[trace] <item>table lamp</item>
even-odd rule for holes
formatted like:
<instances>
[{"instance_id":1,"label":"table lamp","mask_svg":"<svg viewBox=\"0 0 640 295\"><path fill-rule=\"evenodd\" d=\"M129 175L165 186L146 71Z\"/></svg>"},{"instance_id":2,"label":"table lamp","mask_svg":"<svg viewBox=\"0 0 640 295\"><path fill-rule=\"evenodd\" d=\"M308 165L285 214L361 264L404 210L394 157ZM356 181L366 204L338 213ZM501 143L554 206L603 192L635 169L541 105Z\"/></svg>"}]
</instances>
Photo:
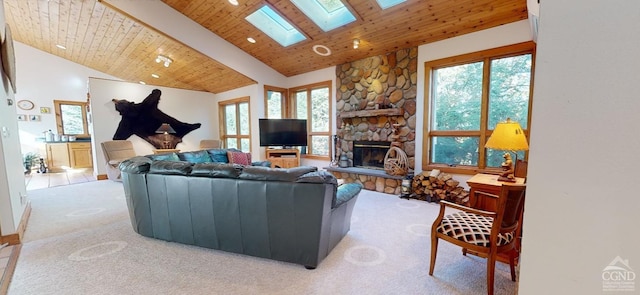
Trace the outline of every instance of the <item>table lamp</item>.
<instances>
[{"instance_id":1,"label":"table lamp","mask_svg":"<svg viewBox=\"0 0 640 295\"><path fill-rule=\"evenodd\" d=\"M498 179L500 181L515 182L514 169L514 161L511 160L510 152L514 152L516 160L517 158L517 151L524 151L528 150L528 143L520 124L507 118L505 122L498 123L486 144L484 148L488 148L507 151L504 156L505 160L502 165L504 171Z\"/></svg>"},{"instance_id":2,"label":"table lamp","mask_svg":"<svg viewBox=\"0 0 640 295\"><path fill-rule=\"evenodd\" d=\"M156 133L163 133L164 135L163 149L167 149L171 148L169 145L170 140L169 142L168 135L170 133L176 133L176 131L167 123L162 123L162 124L156 131Z\"/></svg>"}]
</instances>

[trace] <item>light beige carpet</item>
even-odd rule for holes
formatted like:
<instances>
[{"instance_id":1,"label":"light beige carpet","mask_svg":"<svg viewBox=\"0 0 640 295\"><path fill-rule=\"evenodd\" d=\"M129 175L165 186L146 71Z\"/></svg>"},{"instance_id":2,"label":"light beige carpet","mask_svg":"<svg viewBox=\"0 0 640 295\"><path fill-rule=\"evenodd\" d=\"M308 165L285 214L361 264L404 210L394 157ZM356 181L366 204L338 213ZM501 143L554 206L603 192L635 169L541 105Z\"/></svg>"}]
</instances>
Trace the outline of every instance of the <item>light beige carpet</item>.
<instances>
[{"instance_id":1,"label":"light beige carpet","mask_svg":"<svg viewBox=\"0 0 640 295\"><path fill-rule=\"evenodd\" d=\"M108 181L92 182L30 191L32 214L25 236L25 241L8 294L271 294L485 294L486 264L484 259L472 256L462 256L459 248L441 241L434 277L428 275L430 248L430 227L438 212L438 205L421 201L400 199L396 196L367 191L361 193L355 207L351 230L325 260L314 270L307 270L303 266L146 238L135 233L131 228L121 183ZM510 280L508 265L499 264L496 271L496 294L515 294L516 284Z\"/></svg>"}]
</instances>

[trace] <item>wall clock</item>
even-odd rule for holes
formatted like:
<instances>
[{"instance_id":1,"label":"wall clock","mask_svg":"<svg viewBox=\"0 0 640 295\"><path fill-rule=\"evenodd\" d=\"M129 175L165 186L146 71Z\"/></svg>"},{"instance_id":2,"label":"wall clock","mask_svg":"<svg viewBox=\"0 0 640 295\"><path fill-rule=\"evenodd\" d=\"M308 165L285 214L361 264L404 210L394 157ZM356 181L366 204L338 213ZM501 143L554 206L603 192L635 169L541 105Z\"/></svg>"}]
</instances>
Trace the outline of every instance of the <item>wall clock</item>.
<instances>
[{"instance_id":1,"label":"wall clock","mask_svg":"<svg viewBox=\"0 0 640 295\"><path fill-rule=\"evenodd\" d=\"M21 100L17 102L17 106L21 109L26 110L30 110L34 108L34 103L29 100Z\"/></svg>"}]
</instances>

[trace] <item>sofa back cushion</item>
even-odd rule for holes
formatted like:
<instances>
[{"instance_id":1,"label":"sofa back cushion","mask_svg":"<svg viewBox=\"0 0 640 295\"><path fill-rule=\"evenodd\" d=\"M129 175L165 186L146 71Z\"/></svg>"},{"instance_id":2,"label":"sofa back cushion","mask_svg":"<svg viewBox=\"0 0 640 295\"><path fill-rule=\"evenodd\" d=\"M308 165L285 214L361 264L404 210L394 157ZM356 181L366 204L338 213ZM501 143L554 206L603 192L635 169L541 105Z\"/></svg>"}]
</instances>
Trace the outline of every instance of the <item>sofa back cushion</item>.
<instances>
[{"instance_id":1,"label":"sofa back cushion","mask_svg":"<svg viewBox=\"0 0 640 295\"><path fill-rule=\"evenodd\" d=\"M165 153L161 154L156 154L146 156L153 160L164 161L181 161L179 157L176 153Z\"/></svg>"},{"instance_id":2,"label":"sofa back cushion","mask_svg":"<svg viewBox=\"0 0 640 295\"><path fill-rule=\"evenodd\" d=\"M255 180L280 181L295 182L299 177L307 173L317 171L317 167L309 166L303 166L286 169L280 168L273 168L258 166L247 166L243 168L242 172L239 177L240 179Z\"/></svg>"},{"instance_id":3,"label":"sofa back cushion","mask_svg":"<svg viewBox=\"0 0 640 295\"><path fill-rule=\"evenodd\" d=\"M251 154L249 153L245 153L240 151L236 151L228 150L227 152L228 162L232 164L238 164L246 166L250 166L251 164Z\"/></svg>"},{"instance_id":4,"label":"sofa back cushion","mask_svg":"<svg viewBox=\"0 0 640 295\"><path fill-rule=\"evenodd\" d=\"M192 170L193 164L188 162L176 161L170 161L160 160L158 161L153 161L150 166L149 173L152 174L159 174L180 175L188 175Z\"/></svg>"},{"instance_id":5,"label":"sofa back cushion","mask_svg":"<svg viewBox=\"0 0 640 295\"><path fill-rule=\"evenodd\" d=\"M237 164L219 163L198 163L194 164L190 175L197 176L207 177L222 178L238 178L242 171L243 166Z\"/></svg>"},{"instance_id":6,"label":"sofa back cushion","mask_svg":"<svg viewBox=\"0 0 640 295\"><path fill-rule=\"evenodd\" d=\"M181 161L185 161L193 163L207 163L212 162L212 159L207 151L202 150L202 151L183 152L178 154L178 158L179 157Z\"/></svg>"}]
</instances>

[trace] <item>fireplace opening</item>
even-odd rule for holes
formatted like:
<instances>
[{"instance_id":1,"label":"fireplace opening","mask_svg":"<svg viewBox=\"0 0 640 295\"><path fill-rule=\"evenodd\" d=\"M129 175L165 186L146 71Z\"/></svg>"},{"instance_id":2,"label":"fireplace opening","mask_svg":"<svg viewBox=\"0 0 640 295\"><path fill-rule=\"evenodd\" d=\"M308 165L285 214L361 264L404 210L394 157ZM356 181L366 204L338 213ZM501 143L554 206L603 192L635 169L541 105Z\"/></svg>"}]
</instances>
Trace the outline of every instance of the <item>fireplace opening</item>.
<instances>
[{"instance_id":1,"label":"fireplace opening","mask_svg":"<svg viewBox=\"0 0 640 295\"><path fill-rule=\"evenodd\" d=\"M381 141L354 141L353 146L353 163L354 167L359 167L363 168L384 170L384 161L386 154L390 147L391 142Z\"/></svg>"}]
</instances>

